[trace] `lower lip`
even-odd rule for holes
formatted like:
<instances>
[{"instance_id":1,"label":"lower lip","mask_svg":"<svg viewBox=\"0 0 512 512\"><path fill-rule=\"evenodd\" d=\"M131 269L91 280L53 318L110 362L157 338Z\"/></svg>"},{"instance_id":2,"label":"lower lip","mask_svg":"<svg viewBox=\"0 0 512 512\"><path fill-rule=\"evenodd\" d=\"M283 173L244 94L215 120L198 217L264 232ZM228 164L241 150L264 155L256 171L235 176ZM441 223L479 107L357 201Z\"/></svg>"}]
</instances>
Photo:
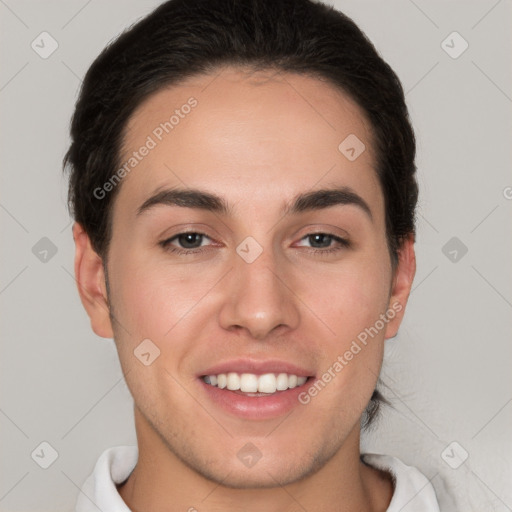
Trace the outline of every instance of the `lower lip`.
<instances>
[{"instance_id":1,"label":"lower lip","mask_svg":"<svg viewBox=\"0 0 512 512\"><path fill-rule=\"evenodd\" d=\"M225 388L221 389L206 383L200 377L199 381L209 399L225 411L231 414L241 418L253 420L263 420L275 418L284 415L300 404L298 397L300 393L309 387L313 379L309 378L304 384L295 388L277 392L271 395L253 396L248 396Z\"/></svg>"}]
</instances>

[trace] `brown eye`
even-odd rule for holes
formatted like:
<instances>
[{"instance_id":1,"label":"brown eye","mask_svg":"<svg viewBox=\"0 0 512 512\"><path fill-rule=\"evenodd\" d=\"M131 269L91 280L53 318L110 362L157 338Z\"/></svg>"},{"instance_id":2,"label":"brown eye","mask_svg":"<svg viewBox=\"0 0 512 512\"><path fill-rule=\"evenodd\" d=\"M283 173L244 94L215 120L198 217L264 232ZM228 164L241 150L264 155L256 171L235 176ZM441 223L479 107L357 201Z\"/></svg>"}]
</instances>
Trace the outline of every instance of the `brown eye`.
<instances>
[{"instance_id":1,"label":"brown eye","mask_svg":"<svg viewBox=\"0 0 512 512\"><path fill-rule=\"evenodd\" d=\"M345 239L329 233L318 232L309 234L302 238L300 241L307 240L310 245L312 250L308 252L323 254L321 253L331 253L350 247L350 242ZM331 244L334 240L335 245Z\"/></svg>"},{"instance_id":2,"label":"brown eye","mask_svg":"<svg viewBox=\"0 0 512 512\"><path fill-rule=\"evenodd\" d=\"M191 254L203 251L204 250L202 244L205 238L211 240L208 236L202 233L194 232L183 232L185 233L180 233L159 243L166 251L173 252L180 254Z\"/></svg>"},{"instance_id":3,"label":"brown eye","mask_svg":"<svg viewBox=\"0 0 512 512\"><path fill-rule=\"evenodd\" d=\"M178 241L182 248L188 249L192 249L197 248L201 246L202 240L204 235L197 233L183 233L174 238Z\"/></svg>"}]
</instances>

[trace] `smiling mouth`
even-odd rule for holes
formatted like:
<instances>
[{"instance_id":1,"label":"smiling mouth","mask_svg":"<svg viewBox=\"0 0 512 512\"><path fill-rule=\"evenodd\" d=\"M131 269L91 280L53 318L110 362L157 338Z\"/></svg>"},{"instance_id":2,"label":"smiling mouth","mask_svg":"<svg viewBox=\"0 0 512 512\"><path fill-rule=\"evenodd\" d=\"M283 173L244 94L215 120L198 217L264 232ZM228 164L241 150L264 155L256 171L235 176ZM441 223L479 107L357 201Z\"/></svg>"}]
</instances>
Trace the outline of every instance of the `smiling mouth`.
<instances>
[{"instance_id":1,"label":"smiling mouth","mask_svg":"<svg viewBox=\"0 0 512 512\"><path fill-rule=\"evenodd\" d=\"M282 373L268 373L260 375L249 373L242 373L231 372L214 375L208 375L201 377L205 383L218 388L240 393L249 396L266 396L298 387L304 385L310 377L298 376L294 374Z\"/></svg>"}]
</instances>

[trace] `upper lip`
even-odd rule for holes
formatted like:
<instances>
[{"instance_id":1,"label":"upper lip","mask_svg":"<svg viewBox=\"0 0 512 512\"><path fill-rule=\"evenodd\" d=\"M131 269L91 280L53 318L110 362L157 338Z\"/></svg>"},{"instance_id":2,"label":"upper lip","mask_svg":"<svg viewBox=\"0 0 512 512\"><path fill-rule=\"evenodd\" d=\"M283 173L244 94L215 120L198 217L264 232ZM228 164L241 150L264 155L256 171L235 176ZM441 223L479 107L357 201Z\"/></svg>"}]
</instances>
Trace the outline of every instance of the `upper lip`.
<instances>
[{"instance_id":1,"label":"upper lip","mask_svg":"<svg viewBox=\"0 0 512 512\"><path fill-rule=\"evenodd\" d=\"M232 372L241 374L244 373L250 373L258 375L269 373L285 373L299 376L308 377L313 376L314 372L311 370L286 361L275 359L258 360L244 358L246 359L234 359L215 364L201 372L198 376L215 375Z\"/></svg>"}]
</instances>

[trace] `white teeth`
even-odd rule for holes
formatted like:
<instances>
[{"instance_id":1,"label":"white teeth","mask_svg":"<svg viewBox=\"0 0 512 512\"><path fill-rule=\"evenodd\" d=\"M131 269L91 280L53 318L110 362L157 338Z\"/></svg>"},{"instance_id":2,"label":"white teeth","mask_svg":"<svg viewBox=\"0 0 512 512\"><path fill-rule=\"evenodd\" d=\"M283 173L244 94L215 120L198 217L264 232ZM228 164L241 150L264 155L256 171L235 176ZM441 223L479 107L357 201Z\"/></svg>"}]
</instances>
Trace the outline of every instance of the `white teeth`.
<instances>
[{"instance_id":1,"label":"white teeth","mask_svg":"<svg viewBox=\"0 0 512 512\"><path fill-rule=\"evenodd\" d=\"M281 373L277 375L276 385L276 389L281 391L284 390L288 389L288 375L285 373Z\"/></svg>"},{"instance_id":2,"label":"white teeth","mask_svg":"<svg viewBox=\"0 0 512 512\"><path fill-rule=\"evenodd\" d=\"M240 388L240 377L237 373L231 372L227 374L227 389L232 391L239 390Z\"/></svg>"},{"instance_id":3,"label":"white teeth","mask_svg":"<svg viewBox=\"0 0 512 512\"><path fill-rule=\"evenodd\" d=\"M257 392L271 394L276 392L294 388L298 386L302 386L306 381L307 377L283 373L276 374L270 373L259 375L247 373L239 374L235 372L230 372L226 374L222 373L217 375L209 375L202 378L206 383L221 389L227 389L233 391L240 390L245 393L255 393Z\"/></svg>"},{"instance_id":4,"label":"white teeth","mask_svg":"<svg viewBox=\"0 0 512 512\"><path fill-rule=\"evenodd\" d=\"M273 374L264 374L259 377L258 384L258 392L269 393L273 393L277 390L276 381L276 376Z\"/></svg>"},{"instance_id":5,"label":"white teeth","mask_svg":"<svg viewBox=\"0 0 512 512\"><path fill-rule=\"evenodd\" d=\"M220 374L218 375L217 376L217 386L221 389L227 388L226 387L227 383L227 379L226 374Z\"/></svg>"},{"instance_id":6,"label":"white teeth","mask_svg":"<svg viewBox=\"0 0 512 512\"><path fill-rule=\"evenodd\" d=\"M257 375L245 373L241 375L240 382L240 390L243 392L258 392L258 379Z\"/></svg>"}]
</instances>

